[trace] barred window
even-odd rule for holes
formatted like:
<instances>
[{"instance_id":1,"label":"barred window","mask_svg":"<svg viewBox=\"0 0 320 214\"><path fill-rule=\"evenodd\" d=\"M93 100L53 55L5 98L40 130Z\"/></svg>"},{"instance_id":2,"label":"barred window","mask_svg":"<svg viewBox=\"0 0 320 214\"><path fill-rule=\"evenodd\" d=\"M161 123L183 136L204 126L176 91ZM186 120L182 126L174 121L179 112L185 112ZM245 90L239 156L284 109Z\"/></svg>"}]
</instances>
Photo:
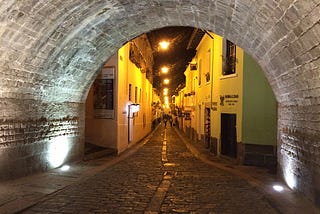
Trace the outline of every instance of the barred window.
<instances>
[{"instance_id":1,"label":"barred window","mask_svg":"<svg viewBox=\"0 0 320 214\"><path fill-rule=\"evenodd\" d=\"M236 73L236 45L230 41L228 40L226 40L224 50L224 54L223 58L224 62L223 63L223 67L222 72L223 70L223 75L227 75Z\"/></svg>"}]
</instances>

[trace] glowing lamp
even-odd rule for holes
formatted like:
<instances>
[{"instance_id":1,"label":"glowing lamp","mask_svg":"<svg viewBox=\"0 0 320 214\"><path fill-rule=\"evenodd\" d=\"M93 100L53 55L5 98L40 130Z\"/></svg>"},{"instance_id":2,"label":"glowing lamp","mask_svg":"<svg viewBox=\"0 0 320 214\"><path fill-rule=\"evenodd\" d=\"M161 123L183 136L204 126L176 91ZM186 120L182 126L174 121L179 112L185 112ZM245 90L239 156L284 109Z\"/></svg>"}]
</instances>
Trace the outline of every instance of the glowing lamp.
<instances>
[{"instance_id":1,"label":"glowing lamp","mask_svg":"<svg viewBox=\"0 0 320 214\"><path fill-rule=\"evenodd\" d=\"M162 50L167 50L170 44L170 43L166 41L163 41L159 42L159 45Z\"/></svg>"},{"instance_id":2,"label":"glowing lamp","mask_svg":"<svg viewBox=\"0 0 320 214\"><path fill-rule=\"evenodd\" d=\"M131 104L130 107L132 109L130 109L132 113L135 113L140 111L140 105L138 104Z\"/></svg>"},{"instance_id":3,"label":"glowing lamp","mask_svg":"<svg viewBox=\"0 0 320 214\"><path fill-rule=\"evenodd\" d=\"M273 189L278 192L282 192L284 190L283 186L279 185L273 185Z\"/></svg>"},{"instance_id":4,"label":"glowing lamp","mask_svg":"<svg viewBox=\"0 0 320 214\"><path fill-rule=\"evenodd\" d=\"M52 139L49 145L47 157L47 159L51 167L55 168L61 166L65 160L70 150L70 143L68 138L64 136L59 136L53 139Z\"/></svg>"},{"instance_id":5,"label":"glowing lamp","mask_svg":"<svg viewBox=\"0 0 320 214\"><path fill-rule=\"evenodd\" d=\"M63 171L67 171L71 168L70 167L69 165L64 165L60 168L62 172Z\"/></svg>"},{"instance_id":6,"label":"glowing lamp","mask_svg":"<svg viewBox=\"0 0 320 214\"><path fill-rule=\"evenodd\" d=\"M168 79L164 79L163 83L164 81L164 84L169 84L170 80Z\"/></svg>"},{"instance_id":7,"label":"glowing lamp","mask_svg":"<svg viewBox=\"0 0 320 214\"><path fill-rule=\"evenodd\" d=\"M169 68L165 66L161 68L161 72L164 74L167 74L169 70Z\"/></svg>"}]
</instances>

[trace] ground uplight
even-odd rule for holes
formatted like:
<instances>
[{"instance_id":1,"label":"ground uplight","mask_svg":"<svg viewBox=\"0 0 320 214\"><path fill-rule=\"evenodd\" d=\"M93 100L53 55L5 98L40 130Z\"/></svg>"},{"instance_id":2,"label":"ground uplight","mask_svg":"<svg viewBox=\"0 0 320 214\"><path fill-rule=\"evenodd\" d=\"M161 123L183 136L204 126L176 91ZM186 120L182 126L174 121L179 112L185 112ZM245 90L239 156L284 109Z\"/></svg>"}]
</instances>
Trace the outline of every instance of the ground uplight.
<instances>
[{"instance_id":1,"label":"ground uplight","mask_svg":"<svg viewBox=\"0 0 320 214\"><path fill-rule=\"evenodd\" d=\"M63 171L67 171L71 168L70 167L69 165L64 165L60 168L62 172Z\"/></svg>"},{"instance_id":2,"label":"ground uplight","mask_svg":"<svg viewBox=\"0 0 320 214\"><path fill-rule=\"evenodd\" d=\"M279 185L273 185L273 189L278 192L282 192L284 190L283 186Z\"/></svg>"}]
</instances>

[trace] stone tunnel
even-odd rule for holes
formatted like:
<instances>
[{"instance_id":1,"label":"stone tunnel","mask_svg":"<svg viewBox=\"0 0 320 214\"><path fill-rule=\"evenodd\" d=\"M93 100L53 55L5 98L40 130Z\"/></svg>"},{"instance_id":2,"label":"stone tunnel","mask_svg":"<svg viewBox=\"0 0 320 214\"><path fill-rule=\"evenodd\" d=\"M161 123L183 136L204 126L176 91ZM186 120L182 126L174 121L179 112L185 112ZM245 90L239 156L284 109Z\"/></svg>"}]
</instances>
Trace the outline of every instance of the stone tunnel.
<instances>
[{"instance_id":1,"label":"stone tunnel","mask_svg":"<svg viewBox=\"0 0 320 214\"><path fill-rule=\"evenodd\" d=\"M0 80L0 179L10 179L28 174L53 168L66 161L79 160L83 154L84 136L84 105L88 91L103 63L119 49L126 42L146 32L166 26L190 26L211 31L229 39L241 47L255 59L263 69L278 101L278 175L284 179L290 188L305 195L320 207L320 14L320 0L164 0L72 0L68 1L56 0L0 0ZM59 153L61 157L57 159L55 153Z\"/></svg>"}]
</instances>

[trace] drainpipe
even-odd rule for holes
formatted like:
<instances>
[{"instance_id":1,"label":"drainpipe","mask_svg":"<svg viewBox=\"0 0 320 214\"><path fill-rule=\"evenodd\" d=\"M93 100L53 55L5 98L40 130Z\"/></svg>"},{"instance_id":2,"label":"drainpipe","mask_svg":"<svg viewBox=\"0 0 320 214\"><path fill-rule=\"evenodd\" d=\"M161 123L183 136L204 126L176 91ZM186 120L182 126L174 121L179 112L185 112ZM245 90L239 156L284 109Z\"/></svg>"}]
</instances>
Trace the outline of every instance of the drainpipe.
<instances>
[{"instance_id":1,"label":"drainpipe","mask_svg":"<svg viewBox=\"0 0 320 214\"><path fill-rule=\"evenodd\" d=\"M131 113L130 108L131 110L130 106L131 106L129 103L128 108L128 140L129 144L131 141L131 128L130 127L131 119L130 115Z\"/></svg>"},{"instance_id":2,"label":"drainpipe","mask_svg":"<svg viewBox=\"0 0 320 214\"><path fill-rule=\"evenodd\" d=\"M215 58L214 57L214 48L212 51L212 57L210 59L211 62L212 60L212 63L210 63L210 74L211 72L210 76L211 74L210 83L211 87L210 96L210 107L212 111L213 109L212 103L213 101L213 62L212 58ZM212 40L213 44L214 42L214 37L211 36L209 32L205 31L207 35L208 34Z\"/></svg>"}]
</instances>

